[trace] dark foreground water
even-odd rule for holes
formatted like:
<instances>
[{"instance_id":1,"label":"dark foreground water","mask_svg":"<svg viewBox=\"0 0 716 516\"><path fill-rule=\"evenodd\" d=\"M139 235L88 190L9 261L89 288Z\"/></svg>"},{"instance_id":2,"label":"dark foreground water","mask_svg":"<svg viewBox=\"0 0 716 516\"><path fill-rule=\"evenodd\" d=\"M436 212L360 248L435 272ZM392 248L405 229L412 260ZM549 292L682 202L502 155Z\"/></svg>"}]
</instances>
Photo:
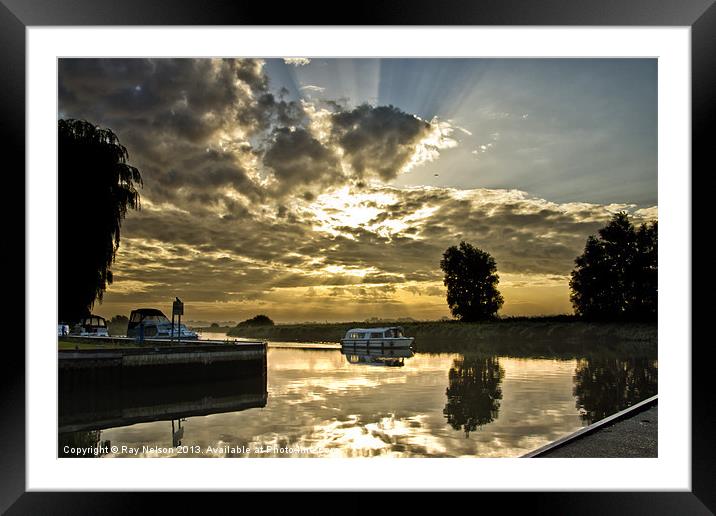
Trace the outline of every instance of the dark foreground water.
<instances>
[{"instance_id":1,"label":"dark foreground water","mask_svg":"<svg viewBox=\"0 0 716 516\"><path fill-rule=\"evenodd\" d=\"M222 380L171 378L151 386L124 387L120 394L105 377L102 388L61 391L58 456L146 457L169 456L264 457L516 457L657 393L657 364L656 357L596 355L568 359L528 358L471 353L428 353L380 355L344 354L338 349L269 348L266 364L258 364Z\"/></svg>"}]
</instances>

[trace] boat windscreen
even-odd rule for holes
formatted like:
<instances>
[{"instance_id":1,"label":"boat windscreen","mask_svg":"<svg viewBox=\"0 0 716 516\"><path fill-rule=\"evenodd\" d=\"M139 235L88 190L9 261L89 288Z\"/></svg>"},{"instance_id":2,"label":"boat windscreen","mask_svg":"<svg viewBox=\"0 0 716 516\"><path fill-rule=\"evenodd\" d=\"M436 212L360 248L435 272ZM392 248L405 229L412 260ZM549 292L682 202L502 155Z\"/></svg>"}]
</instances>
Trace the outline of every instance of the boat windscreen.
<instances>
[{"instance_id":1,"label":"boat windscreen","mask_svg":"<svg viewBox=\"0 0 716 516\"><path fill-rule=\"evenodd\" d=\"M166 316L162 315L147 315L142 319L146 324L146 322L163 323L170 322Z\"/></svg>"},{"instance_id":2,"label":"boat windscreen","mask_svg":"<svg viewBox=\"0 0 716 516\"><path fill-rule=\"evenodd\" d=\"M103 318L95 316L91 316L83 319L80 325L87 327L98 327L102 328L106 327L105 321Z\"/></svg>"}]
</instances>

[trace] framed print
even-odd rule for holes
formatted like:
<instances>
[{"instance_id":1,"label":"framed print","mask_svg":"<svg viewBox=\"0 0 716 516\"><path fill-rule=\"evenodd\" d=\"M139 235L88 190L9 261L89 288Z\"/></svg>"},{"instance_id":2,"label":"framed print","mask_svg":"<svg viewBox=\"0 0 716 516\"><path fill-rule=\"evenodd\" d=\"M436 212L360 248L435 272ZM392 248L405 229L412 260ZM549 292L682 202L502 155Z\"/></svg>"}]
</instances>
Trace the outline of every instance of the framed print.
<instances>
[{"instance_id":1,"label":"framed print","mask_svg":"<svg viewBox=\"0 0 716 516\"><path fill-rule=\"evenodd\" d=\"M347 25L309 19L306 13L216 2L114 6L104 2L3 2L3 137L25 174L25 348L8 347L5 363L2 506L8 513L123 512L140 503L138 491L205 491L228 496L235 491L479 491L513 507L546 503L553 511L709 513L714 510L714 457L707 386L708 347L694 338L692 322L706 309L692 294L692 270L705 253L693 253L693 212L706 188L692 189L705 164L713 115L715 9L710 1L664 3L546 2L538 11L521 2L480 5L417 5L373 15L359 9Z\"/></svg>"}]
</instances>

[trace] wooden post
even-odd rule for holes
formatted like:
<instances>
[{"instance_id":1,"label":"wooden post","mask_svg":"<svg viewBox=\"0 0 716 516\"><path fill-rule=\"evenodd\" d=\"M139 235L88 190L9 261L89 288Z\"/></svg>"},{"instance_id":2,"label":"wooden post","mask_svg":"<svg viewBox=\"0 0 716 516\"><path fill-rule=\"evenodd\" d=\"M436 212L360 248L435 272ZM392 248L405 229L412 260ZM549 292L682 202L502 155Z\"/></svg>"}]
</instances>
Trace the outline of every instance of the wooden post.
<instances>
[{"instance_id":1,"label":"wooden post","mask_svg":"<svg viewBox=\"0 0 716 516\"><path fill-rule=\"evenodd\" d=\"M181 341L181 317L183 314L183 303L177 296L173 302L172 313L172 334L173 336L174 320L174 315L178 316L178 337L177 342L180 343Z\"/></svg>"}]
</instances>

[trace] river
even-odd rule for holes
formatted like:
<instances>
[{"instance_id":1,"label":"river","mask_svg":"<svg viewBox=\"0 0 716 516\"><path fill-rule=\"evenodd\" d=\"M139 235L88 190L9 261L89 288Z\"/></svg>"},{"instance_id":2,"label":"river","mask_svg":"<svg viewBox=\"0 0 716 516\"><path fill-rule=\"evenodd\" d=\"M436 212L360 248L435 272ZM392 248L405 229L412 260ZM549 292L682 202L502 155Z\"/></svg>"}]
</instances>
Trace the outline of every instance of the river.
<instances>
[{"instance_id":1,"label":"river","mask_svg":"<svg viewBox=\"0 0 716 516\"><path fill-rule=\"evenodd\" d=\"M244 378L219 385L192 384L175 391L172 400L158 395L155 407L167 407L167 419L121 425L127 413L141 414L135 407L118 407L118 426L93 428L91 422L79 431L59 433L58 456L93 456L85 451L94 446L101 457L207 456L238 457L517 457L657 393L657 363L655 357L598 355L561 359L512 356L508 353L493 355L478 353L410 353L406 356L369 356L342 352L338 346L308 343L300 344L270 343L265 368L252 382ZM202 415L181 416L181 411L191 406L204 406ZM143 395L152 400L151 391Z\"/></svg>"}]
</instances>

